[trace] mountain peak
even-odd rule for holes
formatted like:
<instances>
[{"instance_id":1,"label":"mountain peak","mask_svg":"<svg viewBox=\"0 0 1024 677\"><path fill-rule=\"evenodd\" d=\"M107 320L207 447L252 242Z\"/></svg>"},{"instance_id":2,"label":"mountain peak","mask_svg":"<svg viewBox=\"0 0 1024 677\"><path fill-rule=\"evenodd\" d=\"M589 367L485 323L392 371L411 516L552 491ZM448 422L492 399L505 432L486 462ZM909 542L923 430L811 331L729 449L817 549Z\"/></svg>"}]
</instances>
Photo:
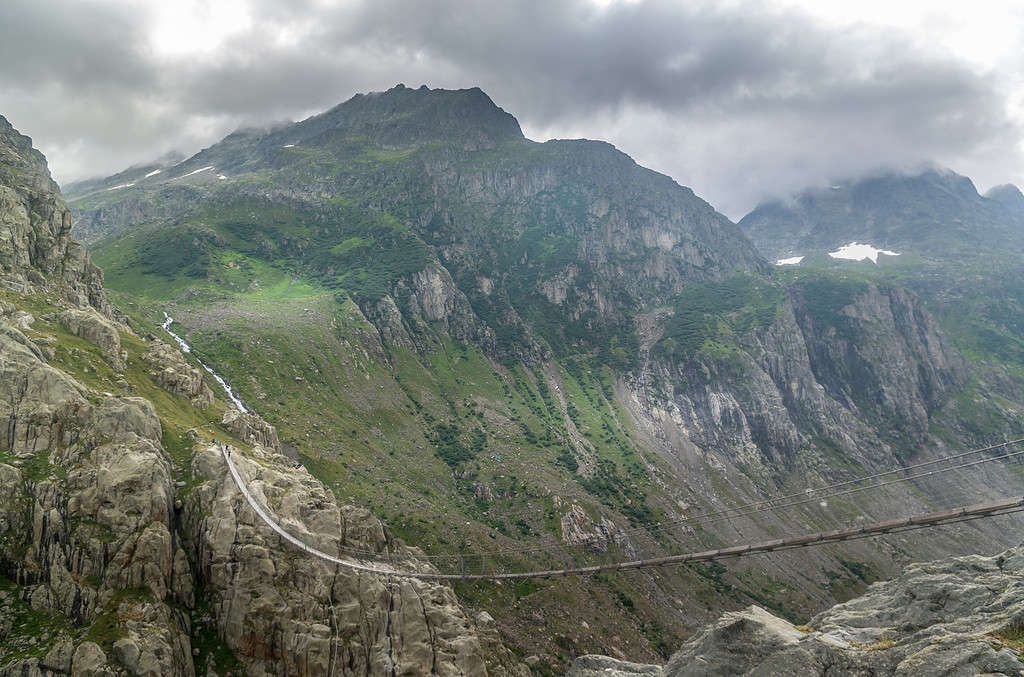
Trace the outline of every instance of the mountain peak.
<instances>
[{"instance_id":1,"label":"mountain peak","mask_svg":"<svg viewBox=\"0 0 1024 677\"><path fill-rule=\"evenodd\" d=\"M994 187L985 193L985 197L998 202L1009 208L1024 210L1024 195L1018 187L1012 184L1003 184Z\"/></svg>"},{"instance_id":2,"label":"mountain peak","mask_svg":"<svg viewBox=\"0 0 1024 677\"><path fill-rule=\"evenodd\" d=\"M775 201L760 205L740 221L740 226L764 254L774 259L831 251L850 242L869 243L876 247L946 257L955 256L957 243L970 242L975 246L1003 249L1008 246L1018 249L1024 245L1019 236L1019 219L1008 215L1002 195L1011 200L1013 186L982 198L970 178L939 166L928 166L917 172L882 171L823 188L808 189L785 201ZM1024 198L1017 193L1023 207Z\"/></svg>"},{"instance_id":3,"label":"mountain peak","mask_svg":"<svg viewBox=\"0 0 1024 677\"><path fill-rule=\"evenodd\" d=\"M452 143L468 149L487 148L524 139L518 120L496 105L491 98L478 87L457 90L431 89L424 85L414 90L400 83L386 91L358 94L324 113L300 122L290 131L307 138L330 132L342 132L363 137L372 142L385 146L412 146L435 142Z\"/></svg>"},{"instance_id":4,"label":"mountain peak","mask_svg":"<svg viewBox=\"0 0 1024 677\"><path fill-rule=\"evenodd\" d=\"M58 187L52 180L45 158L42 153L33 147L31 138L18 132L4 116L0 115L0 177L9 185L31 185L37 190L56 192Z\"/></svg>"}]
</instances>

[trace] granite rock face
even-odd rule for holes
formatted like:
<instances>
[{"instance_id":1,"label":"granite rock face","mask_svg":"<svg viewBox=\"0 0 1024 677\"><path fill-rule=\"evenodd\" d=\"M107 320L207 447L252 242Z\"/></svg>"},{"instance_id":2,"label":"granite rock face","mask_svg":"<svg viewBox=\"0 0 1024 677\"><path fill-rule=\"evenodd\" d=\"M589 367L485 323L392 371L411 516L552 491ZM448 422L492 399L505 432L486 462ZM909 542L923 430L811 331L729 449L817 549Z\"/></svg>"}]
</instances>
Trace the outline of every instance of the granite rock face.
<instances>
[{"instance_id":1,"label":"granite rock face","mask_svg":"<svg viewBox=\"0 0 1024 677\"><path fill-rule=\"evenodd\" d=\"M244 413L234 409L230 409L223 414L222 423L236 436L249 444L262 446L279 453L281 448L276 429L259 416L251 413Z\"/></svg>"},{"instance_id":2,"label":"granite rock face","mask_svg":"<svg viewBox=\"0 0 1024 677\"><path fill-rule=\"evenodd\" d=\"M106 316L113 313L104 292L102 271L94 265L84 247L71 237L72 216L50 175L44 156L32 147L31 139L19 133L0 115L0 287L25 293L40 289L59 293L75 307L91 306Z\"/></svg>"},{"instance_id":3,"label":"granite rock face","mask_svg":"<svg viewBox=\"0 0 1024 677\"><path fill-rule=\"evenodd\" d=\"M971 556L911 565L896 579L872 585L863 596L834 607L813 618L808 625L798 627L756 606L723 615L719 621L697 632L663 667L629 664L604 657L588 656L578 659L567 675L573 677L596 677L600 675L660 675L664 677L688 677L692 675L761 676L784 674L800 677L980 675L1024 675L1024 648L1019 641L1024 623L1024 545L992 557Z\"/></svg>"},{"instance_id":4,"label":"granite rock face","mask_svg":"<svg viewBox=\"0 0 1024 677\"><path fill-rule=\"evenodd\" d=\"M151 347L144 357L154 370L149 374L160 386L169 392L187 399L200 408L209 407L213 400L213 393L205 383L202 371L185 360L180 350L154 337L151 341Z\"/></svg>"},{"instance_id":5,"label":"granite rock face","mask_svg":"<svg viewBox=\"0 0 1024 677\"><path fill-rule=\"evenodd\" d=\"M0 505L0 571L22 587L20 600L39 613L56 614L87 626L105 615L125 619L119 627L125 642L131 642L133 662L150 667L132 674L192 675L186 618L168 605L187 584L189 570L173 569L177 550L172 537L174 492L168 459L161 445L161 427L153 405L143 398L97 397L73 378L41 361L17 330L7 325L0 333L0 416L8 421L7 434L0 444ZM115 675L103 651L95 643L82 642L71 652L69 674ZM68 637L50 637L59 656L5 666L18 674L47 669L43 663L52 659L67 668L66 651L57 650Z\"/></svg>"},{"instance_id":6,"label":"granite rock face","mask_svg":"<svg viewBox=\"0 0 1024 677\"><path fill-rule=\"evenodd\" d=\"M121 351L121 344L118 329L110 320L102 316L92 307L85 309L69 309L60 314L60 323L71 333L90 342L99 347L105 359L118 371L123 370L124 366Z\"/></svg>"},{"instance_id":7,"label":"granite rock face","mask_svg":"<svg viewBox=\"0 0 1024 677\"><path fill-rule=\"evenodd\" d=\"M192 470L201 484L193 502L187 508L187 520L196 536L199 581L210 593L220 633L245 664L249 675L420 675L481 675L487 672L472 623L459 606L450 588L425 582L367 575L294 552L255 514L227 473L221 453L211 449L196 455ZM286 530L317 549L340 556L356 552L383 559L393 558L418 568L414 555L392 540L381 523L359 508L339 508L328 490L303 469L293 468L292 460L257 445L248 457L236 453L233 458L255 499L267 506Z\"/></svg>"}]
</instances>

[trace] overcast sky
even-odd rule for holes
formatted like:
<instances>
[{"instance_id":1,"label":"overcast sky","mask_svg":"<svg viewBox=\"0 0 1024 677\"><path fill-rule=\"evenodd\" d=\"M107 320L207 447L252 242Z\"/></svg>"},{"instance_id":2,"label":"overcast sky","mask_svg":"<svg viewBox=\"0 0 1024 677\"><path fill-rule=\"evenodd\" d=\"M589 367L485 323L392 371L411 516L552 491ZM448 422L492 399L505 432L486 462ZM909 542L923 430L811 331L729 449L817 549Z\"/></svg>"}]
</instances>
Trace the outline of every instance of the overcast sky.
<instances>
[{"instance_id":1,"label":"overcast sky","mask_svg":"<svg viewBox=\"0 0 1024 677\"><path fill-rule=\"evenodd\" d=\"M643 164L670 175L736 219L762 199L883 167L912 167L931 160L972 177L981 189L1003 182L1024 183L1024 13L1019 2L868 0L780 0L773 2L653 0L180 0L2 0L0 8L0 113L36 141L60 183L111 173L175 149L191 154L243 124L305 118L362 91L383 90L397 83L453 88L479 86L519 120L530 139L584 137L608 140Z\"/></svg>"}]
</instances>

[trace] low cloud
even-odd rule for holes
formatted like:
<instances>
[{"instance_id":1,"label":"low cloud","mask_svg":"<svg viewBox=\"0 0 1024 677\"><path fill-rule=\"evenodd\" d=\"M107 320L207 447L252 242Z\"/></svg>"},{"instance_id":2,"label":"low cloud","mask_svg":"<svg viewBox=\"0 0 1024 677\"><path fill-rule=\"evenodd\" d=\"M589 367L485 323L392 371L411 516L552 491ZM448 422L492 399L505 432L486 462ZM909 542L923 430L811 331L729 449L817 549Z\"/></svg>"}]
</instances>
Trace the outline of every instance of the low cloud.
<instances>
[{"instance_id":1,"label":"low cloud","mask_svg":"<svg viewBox=\"0 0 1024 677\"><path fill-rule=\"evenodd\" d=\"M736 219L760 199L885 165L910 165L931 159L973 176L983 184L1019 179L1021 127L1007 112L1013 83L927 47L894 30L825 27L806 14L746 2L715 6L652 0L598 6L586 0L533 0L485 4L470 0L379 0L349 3L248 1L244 26L208 49L161 54L148 39L159 16L141 4L37 0L0 6L0 56L8 66L0 76L0 112L37 141L61 181L108 173L175 148L194 152L239 125L300 118L324 109L360 91L385 89L397 82L445 87L481 86L535 138L582 136L609 140L642 163L669 174Z\"/></svg>"}]
</instances>

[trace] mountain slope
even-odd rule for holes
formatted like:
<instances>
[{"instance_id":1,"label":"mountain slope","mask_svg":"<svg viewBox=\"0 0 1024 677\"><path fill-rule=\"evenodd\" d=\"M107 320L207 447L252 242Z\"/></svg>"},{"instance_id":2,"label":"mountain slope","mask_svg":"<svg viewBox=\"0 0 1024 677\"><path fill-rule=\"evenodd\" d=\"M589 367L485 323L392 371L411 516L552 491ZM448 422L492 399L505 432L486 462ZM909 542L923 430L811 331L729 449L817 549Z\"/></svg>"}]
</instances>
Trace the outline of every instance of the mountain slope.
<instances>
[{"instance_id":1,"label":"mountain slope","mask_svg":"<svg viewBox=\"0 0 1024 677\"><path fill-rule=\"evenodd\" d=\"M1018 371L1024 367L1024 254L1024 215L1018 190L1012 186L997 187L984 196L978 194L970 180L947 170L932 170L917 175L885 174L862 180L846 182L827 190L810 189L786 202L762 204L739 223L766 256L778 259L803 256L803 267L852 270L908 287L918 293L962 351L985 362L1007 365ZM826 255L854 241L900 254L880 257L878 265L835 260Z\"/></svg>"},{"instance_id":2,"label":"mountain slope","mask_svg":"<svg viewBox=\"0 0 1024 677\"><path fill-rule=\"evenodd\" d=\"M599 141L525 141L509 117L478 92L399 88L357 98L297 125L239 132L151 180L72 198L120 301L142 322L156 323L167 309L200 355L231 380L246 403L278 427L282 444L343 500L366 506L399 535L456 571L461 566L509 570L689 550L884 517L1012 492L1020 474L1013 465L985 464L951 482L935 479L729 519L701 519L706 514L1003 439L1019 429L1022 396L992 397L993 384L974 378L914 293L862 273L824 270L807 276L772 270L738 228L690 192ZM910 538L886 545L855 544L753 562L514 586L456 585L460 601L494 616L496 633L523 656L536 655L535 671L554 674L578 653L613 648L635 659L656 660L718 611L758 602L792 617L810 614L896 569L902 559L1012 544L1015 532L980 524L957 529L954 539Z\"/></svg>"},{"instance_id":3,"label":"mountain slope","mask_svg":"<svg viewBox=\"0 0 1024 677\"><path fill-rule=\"evenodd\" d=\"M364 510L338 504L330 490L281 455L271 426L249 417L265 434L257 442L203 382L203 372L181 353L110 308L100 273L71 234L71 218L39 152L0 117L0 263L0 416L6 423L0 442L0 675L121 675L362 674L506 674L516 663L483 627L479 633L447 587L404 583L322 567L290 550L259 519L227 476L219 451L199 440L209 435L231 444L251 486L291 528L326 548L356 548L408 558L415 566L428 566Z\"/></svg>"},{"instance_id":4,"label":"mountain slope","mask_svg":"<svg viewBox=\"0 0 1024 677\"><path fill-rule=\"evenodd\" d=\"M448 92L397 88L387 92L357 97L321 115L284 129L234 134L167 173L133 186L73 200L83 234L131 231L133 256L103 255L109 276L136 286L164 285L163 294L210 275L225 248L314 278L327 289L344 289L378 325L400 331L386 295L399 305L406 334L419 322L445 322L454 336L492 342L505 355L533 359L572 340L572 331L630 333L623 321L634 307L665 301L689 282L715 279L733 271L763 270L764 264L733 224L668 178L642 168L607 144L584 141L529 142L520 135L517 123L478 90ZM416 284L436 287L440 296L428 307L408 308ZM545 327L544 317L557 309L571 320L568 327ZM138 269L152 273L141 281L132 278ZM144 222L147 232L133 232Z\"/></svg>"},{"instance_id":5,"label":"mountain slope","mask_svg":"<svg viewBox=\"0 0 1024 677\"><path fill-rule=\"evenodd\" d=\"M918 174L886 173L857 180L846 181L823 189L809 189L784 202L778 201L762 204L741 220L739 225L751 238L760 251L773 260L802 255L820 254L854 241L915 256L954 260L978 252L1021 253L1024 249L1024 212L1007 207L1012 201L1012 191L1000 190L985 196L979 195L970 179L945 169L932 169ZM965 242L971 245L969 252L963 251Z\"/></svg>"}]
</instances>

